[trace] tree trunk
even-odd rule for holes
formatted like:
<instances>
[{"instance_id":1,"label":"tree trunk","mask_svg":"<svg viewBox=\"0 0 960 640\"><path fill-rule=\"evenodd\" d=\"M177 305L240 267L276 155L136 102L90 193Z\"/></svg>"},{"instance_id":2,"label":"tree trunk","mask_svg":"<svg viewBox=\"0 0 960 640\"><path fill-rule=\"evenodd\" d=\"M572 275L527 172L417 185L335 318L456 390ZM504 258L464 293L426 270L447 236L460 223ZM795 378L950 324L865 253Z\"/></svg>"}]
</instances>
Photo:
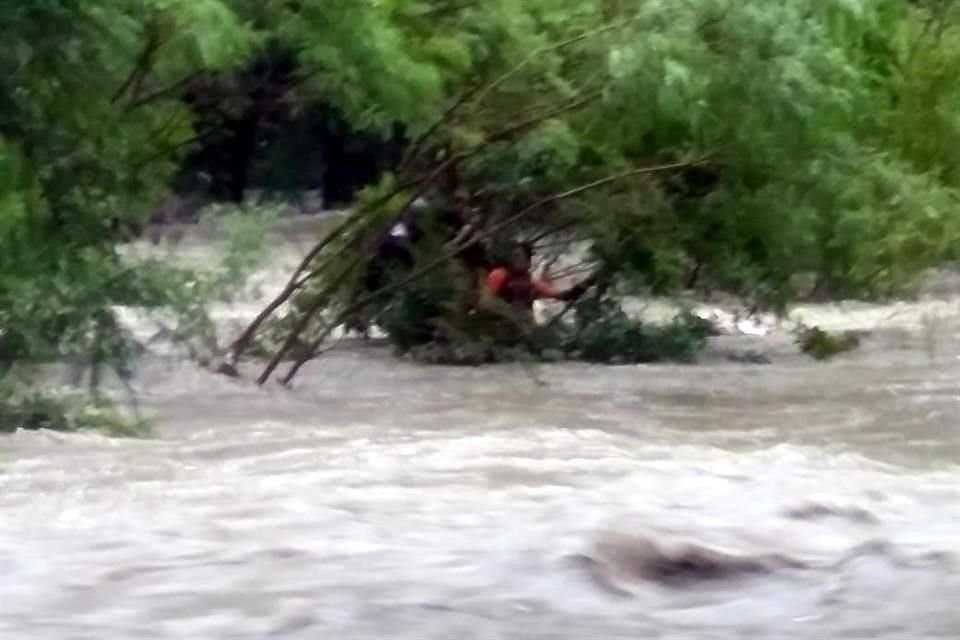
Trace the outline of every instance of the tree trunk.
<instances>
[{"instance_id":1,"label":"tree trunk","mask_svg":"<svg viewBox=\"0 0 960 640\"><path fill-rule=\"evenodd\" d=\"M229 164L228 175L228 196L231 201L237 203L242 203L247 189L256 147L260 122L260 114L256 108L251 108L233 127L233 139L230 147L232 152L228 160Z\"/></svg>"}]
</instances>

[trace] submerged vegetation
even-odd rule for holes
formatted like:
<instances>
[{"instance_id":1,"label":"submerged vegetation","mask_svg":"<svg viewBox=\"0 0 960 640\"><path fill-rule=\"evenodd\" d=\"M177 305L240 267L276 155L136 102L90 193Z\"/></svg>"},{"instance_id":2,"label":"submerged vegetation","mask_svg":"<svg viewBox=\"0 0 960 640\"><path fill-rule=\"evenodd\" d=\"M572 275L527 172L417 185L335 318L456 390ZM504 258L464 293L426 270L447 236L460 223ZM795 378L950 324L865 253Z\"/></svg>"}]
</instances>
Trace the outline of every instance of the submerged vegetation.
<instances>
[{"instance_id":1,"label":"submerged vegetation","mask_svg":"<svg viewBox=\"0 0 960 640\"><path fill-rule=\"evenodd\" d=\"M306 257L287 285L230 348L229 362L253 353L268 356L260 381L271 379L281 362L293 360L280 378L288 382L344 320L378 321L404 353L432 342L455 346L485 343L487 329L468 309L476 276L459 256L480 246L487 255L517 236L533 240L542 253L581 256L550 275L600 273L596 290L552 325L520 339L538 353L598 361L689 360L703 341L702 328L683 316L667 328L648 327L626 317L615 301L620 295L697 289L728 292L781 312L794 299L893 296L926 268L958 259L960 219L960 2L950 0L742 1L496 0L480 4L441 0L251 2L247 0L0 0L0 23L6 36L0 64L0 376L20 365L65 358L129 378L140 346L118 321L117 306L148 308L179 318L169 334L192 345L199 359L214 357L208 305L238 283L261 250L252 231L238 235L230 263L208 275L158 259L131 260L117 246L139 233L168 193L242 203L249 191L288 192L322 189L331 204L354 200L352 209ZM365 284L372 242L419 196L469 217L471 234L427 233L411 266L397 267L377 287Z\"/></svg>"},{"instance_id":2,"label":"submerged vegetation","mask_svg":"<svg viewBox=\"0 0 960 640\"><path fill-rule=\"evenodd\" d=\"M382 317L383 327L399 354L408 355L417 361L435 364L479 364L528 360L539 361L577 360L594 363L619 364L646 363L664 361L693 362L705 344L709 331L704 322L693 314L682 313L666 324L652 324L630 317L617 302L608 298L590 298L571 305L570 322L556 317L540 326L518 327L499 318L478 314L456 327L443 321L442 310L423 298L421 292L405 290L386 309ZM430 327L432 331L424 332L423 327Z\"/></svg>"},{"instance_id":3,"label":"submerged vegetation","mask_svg":"<svg viewBox=\"0 0 960 640\"><path fill-rule=\"evenodd\" d=\"M840 354L854 350L860 345L860 338L857 332L849 331L834 333L827 332L818 327L808 327L800 325L795 332L795 340L802 353L806 354L818 361L829 360Z\"/></svg>"},{"instance_id":4,"label":"submerged vegetation","mask_svg":"<svg viewBox=\"0 0 960 640\"><path fill-rule=\"evenodd\" d=\"M72 432L83 431L94 431L114 436L143 436L149 434L151 426L149 421L102 399L94 400L75 391L55 391L30 389L24 385L7 383L0 387L4 397L0 401L0 433L11 432L20 429L28 430L43 429Z\"/></svg>"}]
</instances>

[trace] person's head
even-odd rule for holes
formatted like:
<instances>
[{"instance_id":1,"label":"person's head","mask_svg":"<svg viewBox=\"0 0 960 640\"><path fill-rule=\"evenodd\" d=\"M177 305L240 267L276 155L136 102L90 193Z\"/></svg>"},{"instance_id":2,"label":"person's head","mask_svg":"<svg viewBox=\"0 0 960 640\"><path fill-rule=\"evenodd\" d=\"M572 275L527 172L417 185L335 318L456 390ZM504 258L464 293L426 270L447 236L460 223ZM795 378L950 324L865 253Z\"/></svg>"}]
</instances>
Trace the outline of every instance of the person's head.
<instances>
[{"instance_id":1,"label":"person's head","mask_svg":"<svg viewBox=\"0 0 960 640\"><path fill-rule=\"evenodd\" d=\"M511 270L517 273L528 273L532 265L532 261L534 252L532 244L528 242L521 242L514 247L511 253L509 266Z\"/></svg>"}]
</instances>

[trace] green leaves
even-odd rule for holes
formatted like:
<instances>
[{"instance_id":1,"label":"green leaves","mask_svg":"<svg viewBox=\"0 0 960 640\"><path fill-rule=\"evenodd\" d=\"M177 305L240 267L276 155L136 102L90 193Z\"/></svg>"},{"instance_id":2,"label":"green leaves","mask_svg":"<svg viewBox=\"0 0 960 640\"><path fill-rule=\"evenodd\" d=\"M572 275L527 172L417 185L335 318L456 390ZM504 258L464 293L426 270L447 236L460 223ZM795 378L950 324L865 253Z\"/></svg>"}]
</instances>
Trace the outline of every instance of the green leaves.
<instances>
[{"instance_id":1,"label":"green leaves","mask_svg":"<svg viewBox=\"0 0 960 640\"><path fill-rule=\"evenodd\" d=\"M44 0L0 1L0 22L9 27L9 45L0 52L0 257L0 364L62 357L97 368L104 366L124 375L137 346L114 317L114 305L173 306L186 292L179 287L197 275L155 264L130 264L117 256L118 225L138 225L164 189L176 164L178 143L194 136L193 124L176 88L201 72L240 61L253 39L228 3L217 0L101 0L54 2Z\"/></svg>"},{"instance_id":2,"label":"green leaves","mask_svg":"<svg viewBox=\"0 0 960 640\"><path fill-rule=\"evenodd\" d=\"M655 216L677 222L660 254L672 255L676 246L690 257L689 264L723 286L789 297L806 293L791 289L792 274L816 270L846 296L876 293L949 256L959 214L954 207L957 170L957 61L953 59L960 44L956 15L895 1L828 3L796 0L785 3L645 3L628 36L609 49L604 63L611 75L597 114L584 113L585 138L609 158L620 155L626 162L702 148L719 150L720 180L707 195L691 196L687 187L666 189L673 203ZM650 242L634 240L639 255L650 250Z\"/></svg>"},{"instance_id":3,"label":"green leaves","mask_svg":"<svg viewBox=\"0 0 960 640\"><path fill-rule=\"evenodd\" d=\"M306 0L272 15L272 36L281 38L296 50L310 80L307 86L354 118L357 125L374 127L384 125L395 119L412 121L427 116L428 110L442 96L442 75L437 65L439 52L447 56L446 63L460 59L458 66L463 67L464 47L458 42L444 42L439 34L432 36L425 51L413 38L417 35L403 25L404 21L415 20L390 3L355 2L330 3L323 0Z\"/></svg>"},{"instance_id":4,"label":"green leaves","mask_svg":"<svg viewBox=\"0 0 960 640\"><path fill-rule=\"evenodd\" d=\"M181 52L195 55L194 62L203 67L215 68L232 64L248 50L253 41L251 33L246 30L240 19L229 5L221 0L153 0L152 4L160 13L160 19L169 21L167 27L171 32L168 48L175 54Z\"/></svg>"}]
</instances>

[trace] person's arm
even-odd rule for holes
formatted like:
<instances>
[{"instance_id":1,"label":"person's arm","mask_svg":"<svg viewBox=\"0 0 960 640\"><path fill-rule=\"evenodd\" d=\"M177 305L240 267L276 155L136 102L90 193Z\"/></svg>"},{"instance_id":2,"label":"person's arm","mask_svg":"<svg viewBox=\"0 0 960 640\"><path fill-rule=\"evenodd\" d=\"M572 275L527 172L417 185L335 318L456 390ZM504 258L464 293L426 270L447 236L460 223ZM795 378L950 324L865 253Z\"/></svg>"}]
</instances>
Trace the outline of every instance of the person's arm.
<instances>
[{"instance_id":1,"label":"person's arm","mask_svg":"<svg viewBox=\"0 0 960 640\"><path fill-rule=\"evenodd\" d=\"M577 299L581 296L597 281L597 274L593 274L583 281L566 290L559 290L547 281L540 279L534 279L533 283L538 298L546 298L564 301L573 301Z\"/></svg>"},{"instance_id":2,"label":"person's arm","mask_svg":"<svg viewBox=\"0 0 960 640\"><path fill-rule=\"evenodd\" d=\"M533 278L532 283L538 299L554 299L561 300L567 292L564 290L560 290L547 280L539 278Z\"/></svg>"}]
</instances>

